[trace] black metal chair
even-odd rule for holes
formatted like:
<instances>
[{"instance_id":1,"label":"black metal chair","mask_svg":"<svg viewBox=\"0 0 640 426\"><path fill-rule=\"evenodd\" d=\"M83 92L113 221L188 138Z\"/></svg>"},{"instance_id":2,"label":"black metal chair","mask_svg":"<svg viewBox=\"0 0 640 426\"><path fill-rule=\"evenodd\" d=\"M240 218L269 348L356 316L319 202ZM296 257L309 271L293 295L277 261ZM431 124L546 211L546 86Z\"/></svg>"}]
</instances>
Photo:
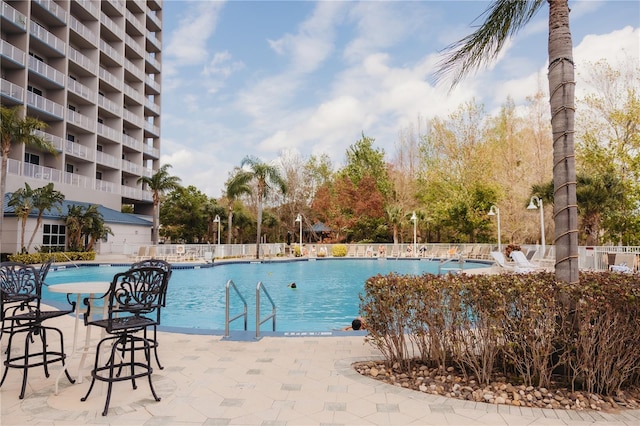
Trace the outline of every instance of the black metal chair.
<instances>
[{"instance_id":1,"label":"black metal chair","mask_svg":"<svg viewBox=\"0 0 640 426\"><path fill-rule=\"evenodd\" d=\"M32 266L14 262L3 262L0 266L0 290L2 294L0 301L0 311L2 315L2 331L9 334L4 364L5 368L0 384L2 386L10 368L23 369L23 378L21 392L19 398L23 399L25 392L29 368L43 366L46 377L49 377L48 365L57 362L61 362L64 368L66 355L64 351L63 334L60 329L43 325L46 320L66 315L74 311L76 303L72 302L69 310L41 310L42 282L39 278L38 271ZM51 348L46 336L51 330L59 334L60 346L59 350ZM14 338L24 334L24 348L22 353L14 354ZM41 342L42 349L34 352L30 349L37 339ZM65 367L65 373L70 382L74 382Z\"/></svg>"},{"instance_id":2,"label":"black metal chair","mask_svg":"<svg viewBox=\"0 0 640 426\"><path fill-rule=\"evenodd\" d=\"M158 267L162 269L167 272L167 283L169 282L172 272L172 268L170 263L160 259L147 259L131 264L130 269L135 269L145 267ZM148 339L154 351L155 360L157 364L160 369L164 369L159 360L158 351L157 349L159 344L157 337L157 327L160 323L153 325L153 336L150 340L148 337ZM166 307L166 298L165 296L161 302L161 307ZM146 334L146 329L145 332L145 337L147 337ZM166 290L165 293L166 296Z\"/></svg>"},{"instance_id":3,"label":"black metal chair","mask_svg":"<svg viewBox=\"0 0 640 426\"><path fill-rule=\"evenodd\" d=\"M152 394L156 401L160 401L153 387L151 376L153 371L151 364L151 344L144 332L147 328L159 324L162 304L166 293L168 272L159 267L142 267L122 272L114 275L109 292L99 298L85 298L84 303L87 307L84 318L86 326L96 326L101 328L109 335L98 342L90 387L81 401L86 401L94 386L96 380L109 383L103 415L107 416L113 383L131 379L133 389L137 388L136 379L147 376ZM104 299L108 309L107 318L92 320L91 308L97 299ZM110 346L110 354L105 364L100 365L101 348L105 345ZM135 356L138 351L143 351L143 360L138 360Z\"/></svg>"}]
</instances>

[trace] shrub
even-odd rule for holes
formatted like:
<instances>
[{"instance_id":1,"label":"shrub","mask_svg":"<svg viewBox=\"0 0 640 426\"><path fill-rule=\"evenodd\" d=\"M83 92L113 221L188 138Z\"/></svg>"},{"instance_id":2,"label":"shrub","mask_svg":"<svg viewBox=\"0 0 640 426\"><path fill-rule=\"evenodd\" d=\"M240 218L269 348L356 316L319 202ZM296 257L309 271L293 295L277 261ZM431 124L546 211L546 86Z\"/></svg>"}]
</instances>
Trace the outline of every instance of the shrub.
<instances>
[{"instance_id":1,"label":"shrub","mask_svg":"<svg viewBox=\"0 0 640 426\"><path fill-rule=\"evenodd\" d=\"M92 251L93 252L60 252L44 253L46 252L21 254L21 253L9 255L8 260L28 264L40 264L45 262L51 258L57 263L79 261L90 261L95 260L96 253Z\"/></svg>"},{"instance_id":2,"label":"shrub","mask_svg":"<svg viewBox=\"0 0 640 426\"><path fill-rule=\"evenodd\" d=\"M332 256L335 257L345 257L347 254L347 246L343 244L337 244L332 246Z\"/></svg>"}]
</instances>

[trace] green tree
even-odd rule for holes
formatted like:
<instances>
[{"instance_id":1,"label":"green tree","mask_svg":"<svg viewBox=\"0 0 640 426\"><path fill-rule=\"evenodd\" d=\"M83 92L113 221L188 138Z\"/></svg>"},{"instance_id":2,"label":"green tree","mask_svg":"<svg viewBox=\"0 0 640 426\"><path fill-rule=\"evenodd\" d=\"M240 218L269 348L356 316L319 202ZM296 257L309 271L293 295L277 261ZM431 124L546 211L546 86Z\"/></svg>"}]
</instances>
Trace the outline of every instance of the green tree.
<instances>
[{"instance_id":1,"label":"green tree","mask_svg":"<svg viewBox=\"0 0 640 426\"><path fill-rule=\"evenodd\" d=\"M0 105L0 148L2 156L0 174L0 254L2 251L1 247L4 212L4 202L6 190L6 180L8 159L10 151L13 145L22 144L28 145L47 152L56 153L54 146L48 141L34 133L35 130L40 130L46 127L45 123L32 117L21 117L21 106L10 108Z\"/></svg>"},{"instance_id":2,"label":"green tree","mask_svg":"<svg viewBox=\"0 0 640 426\"><path fill-rule=\"evenodd\" d=\"M33 203L33 190L28 183L25 183L25 187L17 190L12 194L7 206L13 207L15 213L21 224L20 243L20 252L27 252L25 245L25 234L28 217L34 206Z\"/></svg>"},{"instance_id":3,"label":"green tree","mask_svg":"<svg viewBox=\"0 0 640 426\"><path fill-rule=\"evenodd\" d=\"M55 209L59 212L61 212L61 205L65 198L63 193L54 189L54 185L52 182L42 187L38 188L33 191L32 198L33 207L38 211L36 225L27 246L27 252L29 251L38 229L39 229L42 222L43 213L47 210Z\"/></svg>"},{"instance_id":4,"label":"green tree","mask_svg":"<svg viewBox=\"0 0 640 426\"><path fill-rule=\"evenodd\" d=\"M375 139L367 137L362 132L362 138L348 148L346 152L346 166L338 173L348 176L356 187L365 176L371 176L375 177L377 188L386 199L391 195L392 185L389 177L386 163L384 159L384 150L380 149L375 149L373 146Z\"/></svg>"},{"instance_id":5,"label":"green tree","mask_svg":"<svg viewBox=\"0 0 640 426\"><path fill-rule=\"evenodd\" d=\"M263 204L273 190L278 190L285 195L287 191L286 184L278 168L274 165L268 164L253 156L246 156L241 163L241 168L247 167L248 171L244 169L235 176L240 181L255 183L255 192L257 207L257 218L256 222L257 226L256 245L256 259L260 258L260 246Z\"/></svg>"},{"instance_id":6,"label":"green tree","mask_svg":"<svg viewBox=\"0 0 640 426\"><path fill-rule=\"evenodd\" d=\"M250 183L254 177L251 174L244 171L240 168L236 168L233 172L233 174L227 182L226 188L227 208L228 212L227 217L228 234L227 244L232 244L233 229L234 202L241 196L251 194L251 188Z\"/></svg>"},{"instance_id":7,"label":"green tree","mask_svg":"<svg viewBox=\"0 0 640 426\"><path fill-rule=\"evenodd\" d=\"M200 243L211 240L212 221L216 215L223 211L215 201L199 190L194 186L190 185L186 187L179 187L168 193L163 200L160 210L160 220L163 226L160 232L162 237L168 238L173 242Z\"/></svg>"},{"instance_id":8,"label":"green tree","mask_svg":"<svg viewBox=\"0 0 640 426\"><path fill-rule=\"evenodd\" d=\"M549 5L548 36L548 57L551 121L555 167L553 173L555 192L555 213L556 277L561 281L573 283L578 281L578 246L575 151L574 146L575 84L571 33L569 27L569 11L568 0L534 0L528 1L494 0L485 12L486 19L476 31L446 48L447 52L437 72L438 78L454 72L453 85L457 84L462 78L476 69L495 60L505 43L530 21L533 16L544 7L545 3Z\"/></svg>"},{"instance_id":9,"label":"green tree","mask_svg":"<svg viewBox=\"0 0 640 426\"><path fill-rule=\"evenodd\" d=\"M177 177L169 174L168 169L172 167L170 164L165 164L159 168L157 172L150 177L146 176L140 177L137 182L147 186L152 193L153 205L153 220L152 243L157 245L159 232L159 209L164 193L179 188L181 180Z\"/></svg>"},{"instance_id":10,"label":"green tree","mask_svg":"<svg viewBox=\"0 0 640 426\"><path fill-rule=\"evenodd\" d=\"M68 237L67 242L69 250L74 251L92 251L97 240L103 238L108 234L114 235L111 228L106 225L97 205L90 205L86 206L73 204L69 208L65 220Z\"/></svg>"}]
</instances>

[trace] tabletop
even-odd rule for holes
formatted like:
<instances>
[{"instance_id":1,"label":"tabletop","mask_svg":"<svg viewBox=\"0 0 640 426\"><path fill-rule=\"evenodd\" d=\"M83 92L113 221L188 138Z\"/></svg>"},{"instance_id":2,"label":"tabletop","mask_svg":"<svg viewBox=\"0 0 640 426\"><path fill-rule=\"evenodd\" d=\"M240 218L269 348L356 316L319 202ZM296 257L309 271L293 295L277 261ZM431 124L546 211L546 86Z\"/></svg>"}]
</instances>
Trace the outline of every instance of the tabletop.
<instances>
[{"instance_id":1,"label":"tabletop","mask_svg":"<svg viewBox=\"0 0 640 426\"><path fill-rule=\"evenodd\" d=\"M89 294L105 294L109 289L112 282L106 281L86 281L84 282L75 282L56 284L52 284L48 286L48 291L56 293L66 293Z\"/></svg>"}]
</instances>

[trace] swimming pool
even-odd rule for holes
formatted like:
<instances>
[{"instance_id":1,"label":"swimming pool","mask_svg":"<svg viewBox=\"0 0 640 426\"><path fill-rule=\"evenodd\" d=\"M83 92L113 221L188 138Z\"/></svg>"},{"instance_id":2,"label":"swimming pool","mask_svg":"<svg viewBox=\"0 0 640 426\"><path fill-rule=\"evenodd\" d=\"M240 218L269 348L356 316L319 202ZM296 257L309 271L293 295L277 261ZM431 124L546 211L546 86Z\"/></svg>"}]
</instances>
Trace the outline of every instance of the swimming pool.
<instances>
[{"instance_id":1,"label":"swimming pool","mask_svg":"<svg viewBox=\"0 0 640 426\"><path fill-rule=\"evenodd\" d=\"M225 330L225 286L228 280L232 280L248 304L248 330L255 330L255 295L257 282L261 281L274 301L277 310L276 331L280 332L307 331L318 332L342 329L359 315L359 296L363 290L366 279L377 274L393 273L406 274L438 273L438 262L414 259L320 259L307 261L249 262L220 264L207 268L174 269L167 293L167 305L162 312L162 326L208 330ZM127 269L126 266L83 266L79 268L72 267L51 271L46 280L48 284L97 280L110 281L114 274ZM239 298L232 290L230 298L230 316L239 315L243 309ZM65 301L65 295L48 292L44 286L43 299L58 302ZM261 319L272 313L266 297L261 295ZM243 330L243 322L240 318L231 324L230 330ZM490 266L482 263L467 262L465 268L480 268ZM272 325L270 320L260 326L260 331L271 331ZM296 289L288 287L291 282L296 282Z\"/></svg>"}]
</instances>

